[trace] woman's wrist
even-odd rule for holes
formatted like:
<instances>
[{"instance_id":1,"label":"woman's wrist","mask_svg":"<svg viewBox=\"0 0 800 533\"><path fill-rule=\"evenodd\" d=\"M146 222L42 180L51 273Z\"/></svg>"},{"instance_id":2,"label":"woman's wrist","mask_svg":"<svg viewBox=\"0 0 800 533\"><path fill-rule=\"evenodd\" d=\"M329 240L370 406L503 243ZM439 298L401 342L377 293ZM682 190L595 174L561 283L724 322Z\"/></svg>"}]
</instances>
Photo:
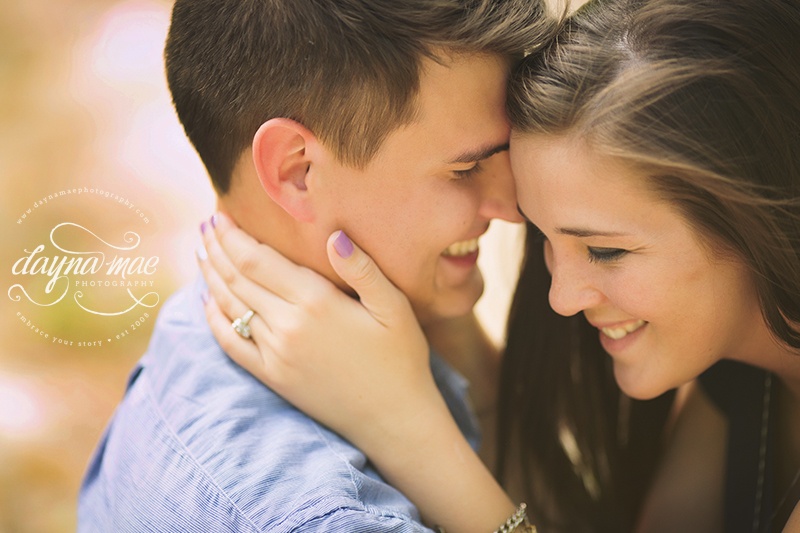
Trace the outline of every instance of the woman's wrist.
<instances>
[{"instance_id":1,"label":"woman's wrist","mask_svg":"<svg viewBox=\"0 0 800 533\"><path fill-rule=\"evenodd\" d=\"M392 416L393 424L377 428L371 439L362 448L384 477L416 504L426 521L441 527L449 533L472 532L490 533L515 512L516 508L471 447L453 419L442 397L433 384L433 390L419 391L398 412L399 417Z\"/></svg>"}]
</instances>

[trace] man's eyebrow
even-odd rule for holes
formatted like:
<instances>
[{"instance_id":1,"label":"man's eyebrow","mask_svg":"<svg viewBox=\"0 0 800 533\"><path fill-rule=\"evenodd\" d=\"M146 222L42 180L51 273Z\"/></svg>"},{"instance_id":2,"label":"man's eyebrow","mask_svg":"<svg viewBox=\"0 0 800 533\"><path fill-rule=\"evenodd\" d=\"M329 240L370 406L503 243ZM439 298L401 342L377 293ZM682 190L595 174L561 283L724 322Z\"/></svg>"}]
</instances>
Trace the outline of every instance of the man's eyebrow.
<instances>
[{"instance_id":1,"label":"man's eyebrow","mask_svg":"<svg viewBox=\"0 0 800 533\"><path fill-rule=\"evenodd\" d=\"M556 228L556 232L560 234L584 238L591 237L617 237L626 236L630 234L620 232L602 231L580 228L558 227L560 228Z\"/></svg>"},{"instance_id":2,"label":"man's eyebrow","mask_svg":"<svg viewBox=\"0 0 800 533\"><path fill-rule=\"evenodd\" d=\"M506 151L509 149L509 142L500 144L468 151L461 154L449 161L450 164L461 163L469 163L483 160L488 158L499 152Z\"/></svg>"}]
</instances>

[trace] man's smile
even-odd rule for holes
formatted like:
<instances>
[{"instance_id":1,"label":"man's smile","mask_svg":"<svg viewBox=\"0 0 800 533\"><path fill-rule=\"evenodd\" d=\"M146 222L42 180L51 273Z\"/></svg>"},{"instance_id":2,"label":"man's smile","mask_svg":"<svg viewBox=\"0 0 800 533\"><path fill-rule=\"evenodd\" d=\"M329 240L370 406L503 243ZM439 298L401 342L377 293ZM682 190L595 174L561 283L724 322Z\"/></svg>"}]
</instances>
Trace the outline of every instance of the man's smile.
<instances>
[{"instance_id":1,"label":"man's smile","mask_svg":"<svg viewBox=\"0 0 800 533\"><path fill-rule=\"evenodd\" d=\"M479 249L479 242L478 238L461 241L452 244L441 254L448 257L460 257L468 255L475 252Z\"/></svg>"}]
</instances>

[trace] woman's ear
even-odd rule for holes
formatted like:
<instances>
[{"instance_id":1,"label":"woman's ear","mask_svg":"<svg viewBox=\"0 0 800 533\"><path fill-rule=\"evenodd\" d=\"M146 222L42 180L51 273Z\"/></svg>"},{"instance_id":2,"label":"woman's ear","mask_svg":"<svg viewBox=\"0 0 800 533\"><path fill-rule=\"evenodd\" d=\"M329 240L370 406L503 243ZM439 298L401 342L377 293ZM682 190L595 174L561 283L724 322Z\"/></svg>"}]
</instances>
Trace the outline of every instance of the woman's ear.
<instances>
[{"instance_id":1,"label":"woman's ear","mask_svg":"<svg viewBox=\"0 0 800 533\"><path fill-rule=\"evenodd\" d=\"M253 140L253 161L261 185L271 198L295 219L305 222L313 222L314 212L307 187L307 176L311 163L307 150L308 144L314 140L313 134L298 122L283 118L275 118L263 123L256 133Z\"/></svg>"}]
</instances>

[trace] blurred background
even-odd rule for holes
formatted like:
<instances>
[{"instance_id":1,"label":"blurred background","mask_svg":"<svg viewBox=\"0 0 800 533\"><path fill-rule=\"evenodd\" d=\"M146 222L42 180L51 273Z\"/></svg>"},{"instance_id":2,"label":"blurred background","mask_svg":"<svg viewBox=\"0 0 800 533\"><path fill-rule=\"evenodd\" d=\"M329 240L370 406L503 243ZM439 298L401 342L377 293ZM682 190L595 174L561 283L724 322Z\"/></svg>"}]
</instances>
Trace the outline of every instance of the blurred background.
<instances>
[{"instance_id":1,"label":"blurred background","mask_svg":"<svg viewBox=\"0 0 800 533\"><path fill-rule=\"evenodd\" d=\"M76 499L82 475L95 445L124 390L127 373L146 348L158 309L173 291L196 276L194 251L199 243L198 224L213 212L214 196L204 170L173 113L163 73L162 52L172 2L164 0L29 0L5 3L0 14L0 177L4 186L0 199L0 283L4 294L0 299L0 533L62 533L76 530ZM25 259L40 244L46 244L50 256L58 255L51 242L68 242L74 249L97 249L101 241L120 246L129 231L141 238L133 255L159 259L154 272L136 278L153 284L136 294L143 301L133 312L121 313L132 301L121 288L84 288L83 310L76 303L77 289L67 286L65 298L51 305L62 288L47 292L46 277L21 274ZM487 291L478 310L493 338L500 340L517 266L518 227L496 223L482 242L481 262L487 279ZM50 230L68 222L52 237Z\"/></svg>"}]
</instances>

